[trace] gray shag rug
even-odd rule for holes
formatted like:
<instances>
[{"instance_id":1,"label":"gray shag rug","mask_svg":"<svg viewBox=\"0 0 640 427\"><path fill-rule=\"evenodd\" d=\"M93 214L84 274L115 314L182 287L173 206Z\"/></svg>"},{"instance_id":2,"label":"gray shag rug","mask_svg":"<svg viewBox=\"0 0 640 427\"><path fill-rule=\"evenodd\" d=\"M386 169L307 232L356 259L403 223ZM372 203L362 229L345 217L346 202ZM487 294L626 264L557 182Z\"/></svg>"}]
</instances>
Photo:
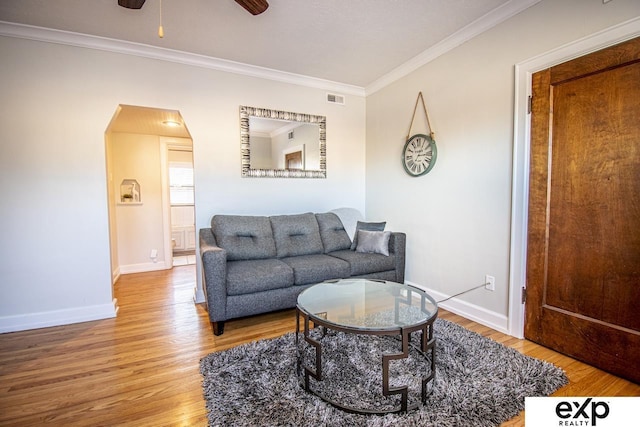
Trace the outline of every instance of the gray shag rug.
<instances>
[{"instance_id":1,"label":"gray shag rug","mask_svg":"<svg viewBox=\"0 0 640 427\"><path fill-rule=\"evenodd\" d=\"M436 341L436 375L425 404L407 413L380 415L364 415L345 412L301 388L301 377L297 372L295 334L291 333L275 339L257 341L206 356L200 363L209 422L211 426L418 426L496 426L523 411L525 396L547 396L568 382L562 370L549 363L523 355L514 350L443 319L437 319L434 326ZM312 381L312 387L333 400L355 406L382 408L398 406L399 396L383 397L381 391L381 352L398 352L400 343L392 338L361 335L355 336L329 330L323 338L323 382ZM390 362L390 386L405 384L409 386L409 404L420 400L420 379L414 373L429 371L429 361L416 351L411 351L408 359ZM316 360L301 336L299 347L306 363Z\"/></svg>"}]
</instances>

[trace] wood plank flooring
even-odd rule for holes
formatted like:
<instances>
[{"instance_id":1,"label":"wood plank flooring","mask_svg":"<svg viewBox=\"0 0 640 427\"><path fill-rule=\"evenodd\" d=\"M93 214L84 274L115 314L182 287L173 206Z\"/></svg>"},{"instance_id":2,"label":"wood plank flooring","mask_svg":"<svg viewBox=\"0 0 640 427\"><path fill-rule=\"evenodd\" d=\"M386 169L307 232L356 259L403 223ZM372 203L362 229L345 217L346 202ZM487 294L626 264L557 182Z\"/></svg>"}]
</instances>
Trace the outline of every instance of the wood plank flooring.
<instances>
[{"instance_id":1,"label":"wood plank flooring","mask_svg":"<svg viewBox=\"0 0 640 427\"><path fill-rule=\"evenodd\" d=\"M295 312L290 310L226 322L223 336L213 337L205 308L192 302L196 268L191 264L164 271L121 276L115 287L120 309L117 318L15 333L0 334L0 426L38 426L43 425L70 426L205 426L207 422L199 370L199 360L207 354L259 339L276 337L295 329ZM640 396L640 385L623 380L528 341L513 338L453 314L440 310L440 316L529 355L552 362L566 371L571 382L556 394L567 396ZM521 415L503 424L507 426L522 426L525 418Z\"/></svg>"}]
</instances>

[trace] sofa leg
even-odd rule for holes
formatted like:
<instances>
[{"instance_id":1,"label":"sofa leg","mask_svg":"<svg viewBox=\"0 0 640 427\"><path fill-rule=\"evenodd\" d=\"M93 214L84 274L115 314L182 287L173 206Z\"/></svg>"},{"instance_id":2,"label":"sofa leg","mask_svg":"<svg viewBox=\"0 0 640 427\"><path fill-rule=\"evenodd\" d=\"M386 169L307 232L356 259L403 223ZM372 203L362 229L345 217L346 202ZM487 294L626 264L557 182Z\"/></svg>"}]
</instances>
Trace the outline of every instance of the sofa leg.
<instances>
[{"instance_id":1,"label":"sofa leg","mask_svg":"<svg viewBox=\"0 0 640 427\"><path fill-rule=\"evenodd\" d=\"M223 334L224 328L224 321L219 321L217 322L211 322L212 324L213 331L214 335L219 336Z\"/></svg>"}]
</instances>

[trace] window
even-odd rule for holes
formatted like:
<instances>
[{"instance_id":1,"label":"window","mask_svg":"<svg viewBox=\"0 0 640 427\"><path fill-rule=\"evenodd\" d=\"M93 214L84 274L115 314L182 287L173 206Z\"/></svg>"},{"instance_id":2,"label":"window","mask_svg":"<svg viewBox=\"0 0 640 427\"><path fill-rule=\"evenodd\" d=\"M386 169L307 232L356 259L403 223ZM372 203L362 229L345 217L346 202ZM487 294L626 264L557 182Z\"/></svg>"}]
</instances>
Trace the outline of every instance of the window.
<instances>
[{"instance_id":1,"label":"window","mask_svg":"<svg viewBox=\"0 0 640 427\"><path fill-rule=\"evenodd\" d=\"M169 162L170 201L171 205L194 205L194 191L193 168L191 164L178 162Z\"/></svg>"}]
</instances>

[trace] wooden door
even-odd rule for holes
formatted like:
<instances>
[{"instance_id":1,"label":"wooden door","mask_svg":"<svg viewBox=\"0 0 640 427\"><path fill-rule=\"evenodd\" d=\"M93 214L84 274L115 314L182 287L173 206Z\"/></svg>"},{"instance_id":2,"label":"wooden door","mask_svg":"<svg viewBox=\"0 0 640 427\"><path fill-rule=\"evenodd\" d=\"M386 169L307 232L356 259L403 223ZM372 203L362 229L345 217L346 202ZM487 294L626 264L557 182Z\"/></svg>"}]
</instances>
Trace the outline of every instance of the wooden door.
<instances>
[{"instance_id":1,"label":"wooden door","mask_svg":"<svg viewBox=\"0 0 640 427\"><path fill-rule=\"evenodd\" d=\"M640 382L640 37L542 71L533 75L530 190L529 202L525 331L526 338L633 381Z\"/></svg>"},{"instance_id":2,"label":"wooden door","mask_svg":"<svg viewBox=\"0 0 640 427\"><path fill-rule=\"evenodd\" d=\"M285 155L285 168L288 169L302 169L302 151L299 151L295 152L289 153Z\"/></svg>"}]
</instances>

